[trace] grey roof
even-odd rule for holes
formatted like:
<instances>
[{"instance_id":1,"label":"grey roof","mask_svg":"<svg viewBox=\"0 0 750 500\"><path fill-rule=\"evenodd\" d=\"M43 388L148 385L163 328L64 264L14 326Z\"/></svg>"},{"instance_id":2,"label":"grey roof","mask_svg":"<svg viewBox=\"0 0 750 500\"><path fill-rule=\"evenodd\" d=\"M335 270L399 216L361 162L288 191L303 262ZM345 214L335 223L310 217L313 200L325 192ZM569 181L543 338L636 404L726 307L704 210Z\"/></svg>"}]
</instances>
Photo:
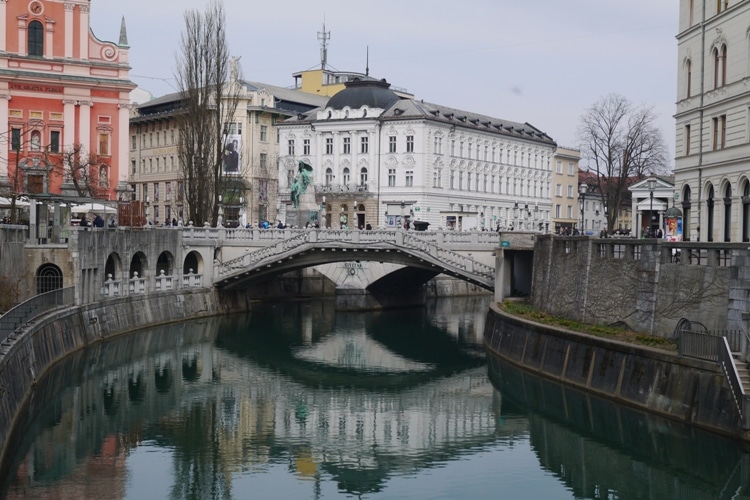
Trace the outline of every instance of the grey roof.
<instances>
[{"instance_id":1,"label":"grey roof","mask_svg":"<svg viewBox=\"0 0 750 500\"><path fill-rule=\"evenodd\" d=\"M320 96L295 89L285 88L258 82L242 80L248 90L255 91L265 89L272 94L278 100L298 103L313 107L317 107L325 105L329 98L324 96Z\"/></svg>"},{"instance_id":2,"label":"grey roof","mask_svg":"<svg viewBox=\"0 0 750 500\"><path fill-rule=\"evenodd\" d=\"M393 91L389 89L390 85L384 80L362 80L356 79L345 83L345 89L338 92L328 100L326 107L339 110L348 107L352 109L358 109L364 106L375 108L387 109L399 99L398 95Z\"/></svg>"}]
</instances>

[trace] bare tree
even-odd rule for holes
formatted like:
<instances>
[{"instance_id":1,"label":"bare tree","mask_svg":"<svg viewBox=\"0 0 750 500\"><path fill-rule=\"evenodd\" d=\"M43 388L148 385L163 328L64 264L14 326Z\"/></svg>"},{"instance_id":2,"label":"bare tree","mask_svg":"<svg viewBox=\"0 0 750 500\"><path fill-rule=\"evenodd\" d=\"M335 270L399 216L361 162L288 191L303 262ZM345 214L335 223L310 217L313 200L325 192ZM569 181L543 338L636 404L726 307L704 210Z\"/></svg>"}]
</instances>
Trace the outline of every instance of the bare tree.
<instances>
[{"instance_id":1,"label":"bare tree","mask_svg":"<svg viewBox=\"0 0 750 500\"><path fill-rule=\"evenodd\" d=\"M662 172L666 168L667 150L661 132L655 125L656 116L650 106L635 106L623 96L612 94L599 100L582 116L578 134L581 145L582 157L588 160L589 170L596 173L603 204L608 207L607 220L607 228L615 227L620 206L627 197L628 187L634 179L638 180L649 174Z\"/></svg>"},{"instance_id":2,"label":"bare tree","mask_svg":"<svg viewBox=\"0 0 750 500\"><path fill-rule=\"evenodd\" d=\"M230 61L225 29L226 24L223 3L219 0L212 0L203 14L193 9L184 13L185 29L181 38L181 53L178 57L177 78L180 89L182 109L178 117L179 142L178 151L182 172L189 219L198 223L209 220L215 225L218 215L218 202L224 183L225 136L228 132L236 110L239 92L237 71L233 71L230 79Z\"/></svg>"},{"instance_id":3,"label":"bare tree","mask_svg":"<svg viewBox=\"0 0 750 500\"><path fill-rule=\"evenodd\" d=\"M99 169L105 164L95 155L87 154L84 146L79 143L63 151L57 168L63 176L65 180L69 180L73 185L78 196L96 198L104 198L108 193L108 180L106 176L102 177L102 171Z\"/></svg>"}]
</instances>

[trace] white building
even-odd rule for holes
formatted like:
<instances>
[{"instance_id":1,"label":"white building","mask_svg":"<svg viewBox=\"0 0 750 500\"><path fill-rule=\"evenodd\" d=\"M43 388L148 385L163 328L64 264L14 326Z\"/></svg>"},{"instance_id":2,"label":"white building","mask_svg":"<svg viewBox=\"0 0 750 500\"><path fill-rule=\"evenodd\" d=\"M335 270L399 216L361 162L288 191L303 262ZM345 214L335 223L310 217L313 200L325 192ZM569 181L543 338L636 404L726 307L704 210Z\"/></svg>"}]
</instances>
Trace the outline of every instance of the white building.
<instances>
[{"instance_id":1,"label":"white building","mask_svg":"<svg viewBox=\"0 0 750 500\"><path fill-rule=\"evenodd\" d=\"M385 81L360 80L346 83L346 89L334 95L324 106L278 124L280 147L279 170L279 212L286 215L287 224L297 220L288 194L300 159L313 166L316 201L324 208L327 227L402 227L404 222L428 222L431 230L439 228L461 230L497 228L547 232L551 230L551 190L552 165L556 144L549 136L532 126L445 107L398 95Z\"/></svg>"},{"instance_id":2,"label":"white building","mask_svg":"<svg viewBox=\"0 0 750 500\"><path fill-rule=\"evenodd\" d=\"M747 37L750 24L750 0L680 0L680 16L678 40L678 76L676 124L675 188L684 217L683 228L685 239L708 241L750 241L750 122L750 94L746 91L750 78L750 44Z\"/></svg>"}]
</instances>

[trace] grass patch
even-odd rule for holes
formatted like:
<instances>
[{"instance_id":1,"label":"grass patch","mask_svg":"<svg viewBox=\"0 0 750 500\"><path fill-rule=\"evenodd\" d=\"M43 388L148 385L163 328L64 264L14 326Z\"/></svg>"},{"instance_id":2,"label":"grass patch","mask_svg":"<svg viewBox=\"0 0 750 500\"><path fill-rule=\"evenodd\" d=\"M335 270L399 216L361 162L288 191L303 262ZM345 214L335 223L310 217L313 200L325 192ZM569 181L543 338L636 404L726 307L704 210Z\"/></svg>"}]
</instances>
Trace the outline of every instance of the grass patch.
<instances>
[{"instance_id":1,"label":"grass patch","mask_svg":"<svg viewBox=\"0 0 750 500\"><path fill-rule=\"evenodd\" d=\"M506 313L546 325L560 327L579 332L605 338L673 351L678 348L675 340L652 336L632 331L621 325L602 325L582 323L568 318L554 316L534 308L529 303L522 301L505 301L499 305Z\"/></svg>"}]
</instances>

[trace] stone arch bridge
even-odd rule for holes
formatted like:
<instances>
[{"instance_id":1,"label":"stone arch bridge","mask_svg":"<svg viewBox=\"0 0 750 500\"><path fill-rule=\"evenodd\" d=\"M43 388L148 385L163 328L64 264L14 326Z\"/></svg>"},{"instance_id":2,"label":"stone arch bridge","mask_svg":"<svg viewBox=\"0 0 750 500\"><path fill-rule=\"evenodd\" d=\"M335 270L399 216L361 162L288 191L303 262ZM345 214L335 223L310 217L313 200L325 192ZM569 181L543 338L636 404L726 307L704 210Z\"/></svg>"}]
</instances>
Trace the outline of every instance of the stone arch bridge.
<instances>
[{"instance_id":1,"label":"stone arch bridge","mask_svg":"<svg viewBox=\"0 0 750 500\"><path fill-rule=\"evenodd\" d=\"M73 228L64 240L31 240L24 228L12 226L13 243L19 248L7 254L23 255L24 261L14 266L27 280L27 296L62 287L75 287L76 303L82 304L108 297L138 294L192 287L215 287L239 295L290 271L312 268L331 282L339 294L375 293L383 297L412 294L433 277L442 274L458 278L477 287L493 291L497 275L496 254L498 248L504 247L506 263L510 250L532 254L534 235L521 233L380 230L356 231L305 229L190 228ZM7 225L0 232L7 234Z\"/></svg>"}]
</instances>

